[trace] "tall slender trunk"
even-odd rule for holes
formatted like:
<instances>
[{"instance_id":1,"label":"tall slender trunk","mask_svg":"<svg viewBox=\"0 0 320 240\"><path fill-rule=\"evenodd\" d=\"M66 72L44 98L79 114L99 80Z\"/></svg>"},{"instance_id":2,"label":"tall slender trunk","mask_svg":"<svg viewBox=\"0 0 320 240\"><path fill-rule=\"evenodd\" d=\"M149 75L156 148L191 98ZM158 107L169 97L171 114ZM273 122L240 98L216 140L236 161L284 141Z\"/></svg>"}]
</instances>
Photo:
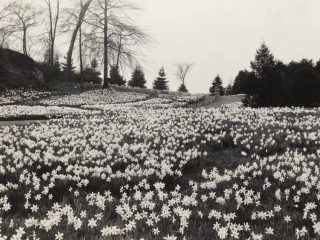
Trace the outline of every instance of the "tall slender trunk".
<instances>
[{"instance_id":1,"label":"tall slender trunk","mask_svg":"<svg viewBox=\"0 0 320 240\"><path fill-rule=\"evenodd\" d=\"M50 65L51 69L53 69L54 63L54 41L52 41L51 45L50 48L51 46L50 53Z\"/></svg>"},{"instance_id":2,"label":"tall slender trunk","mask_svg":"<svg viewBox=\"0 0 320 240\"><path fill-rule=\"evenodd\" d=\"M108 63L109 65L108 56L108 0L105 0L104 23L104 81L103 88L109 88L108 79Z\"/></svg>"},{"instance_id":3,"label":"tall slender trunk","mask_svg":"<svg viewBox=\"0 0 320 240\"><path fill-rule=\"evenodd\" d=\"M82 83L84 79L83 78L83 62L82 47L82 30L80 25L79 34L79 52L80 68L80 77L81 83Z\"/></svg>"},{"instance_id":4,"label":"tall slender trunk","mask_svg":"<svg viewBox=\"0 0 320 240\"><path fill-rule=\"evenodd\" d=\"M52 16L51 1L48 1L48 5L49 15L50 24L49 41L49 67L51 68L51 72L53 69L53 59L54 51L53 34L53 23Z\"/></svg>"},{"instance_id":5,"label":"tall slender trunk","mask_svg":"<svg viewBox=\"0 0 320 240\"><path fill-rule=\"evenodd\" d=\"M23 29L23 51L24 55L28 56L27 45L26 41L27 43L27 29L25 26Z\"/></svg>"},{"instance_id":6,"label":"tall slender trunk","mask_svg":"<svg viewBox=\"0 0 320 240\"><path fill-rule=\"evenodd\" d=\"M72 35L70 43L69 48L67 55L67 77L70 81L71 77L72 57L75 43L78 32L84 19L86 13L92 1L93 0L88 0L81 8L79 15L78 21Z\"/></svg>"},{"instance_id":7,"label":"tall slender trunk","mask_svg":"<svg viewBox=\"0 0 320 240\"><path fill-rule=\"evenodd\" d=\"M67 79L70 80L71 80L71 76L72 62L72 57L75 43L78 31L79 31L80 25L81 24L77 24L75 29L72 35L72 37L70 43L69 49L67 55Z\"/></svg>"}]
</instances>

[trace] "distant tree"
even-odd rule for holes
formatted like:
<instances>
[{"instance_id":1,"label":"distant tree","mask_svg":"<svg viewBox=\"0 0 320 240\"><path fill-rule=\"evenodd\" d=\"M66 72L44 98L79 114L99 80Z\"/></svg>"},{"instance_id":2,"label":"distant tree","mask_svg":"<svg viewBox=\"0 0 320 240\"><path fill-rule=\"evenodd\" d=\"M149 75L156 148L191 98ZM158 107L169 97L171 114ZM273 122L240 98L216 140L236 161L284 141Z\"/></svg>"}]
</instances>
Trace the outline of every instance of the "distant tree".
<instances>
[{"instance_id":1,"label":"distant tree","mask_svg":"<svg viewBox=\"0 0 320 240\"><path fill-rule=\"evenodd\" d=\"M55 47L55 43L57 32L57 28L59 19L60 9L60 0L56 0L56 7L57 8L53 9L51 0L43 0L45 3L47 7L48 13L48 35L46 40L48 45L49 55L49 65L52 69L53 71L54 59L55 61L54 57L55 55L54 53ZM52 12L55 10L55 13Z\"/></svg>"},{"instance_id":2,"label":"distant tree","mask_svg":"<svg viewBox=\"0 0 320 240\"><path fill-rule=\"evenodd\" d=\"M281 97L282 91L283 93L282 84L283 72L285 67L283 63L274 59L274 57L267 46L263 43L257 51L255 56L255 60L251 62L251 66L254 76L255 77L251 76L251 73L244 73L244 77L245 92L247 95L245 104L250 106L261 107L275 106L283 104L283 98Z\"/></svg>"},{"instance_id":3,"label":"distant tree","mask_svg":"<svg viewBox=\"0 0 320 240\"><path fill-rule=\"evenodd\" d=\"M233 93L233 88L232 83L229 83L225 89L224 88L225 95L232 95Z\"/></svg>"},{"instance_id":4,"label":"distant tree","mask_svg":"<svg viewBox=\"0 0 320 240\"><path fill-rule=\"evenodd\" d=\"M274 57L271 53L269 49L264 42L262 44L258 50L257 51L255 56L255 60L250 63L252 69L258 78L263 78L265 74L269 72L269 70L273 68L275 66L275 62Z\"/></svg>"},{"instance_id":5,"label":"distant tree","mask_svg":"<svg viewBox=\"0 0 320 240\"><path fill-rule=\"evenodd\" d=\"M288 66L288 71L285 77L284 83L284 87L285 91L284 93L285 99L287 103L286 105L293 106L302 106L309 107L318 106L320 102L319 92L320 88L320 76L311 60L304 59L299 62L291 62Z\"/></svg>"},{"instance_id":6,"label":"distant tree","mask_svg":"<svg viewBox=\"0 0 320 240\"><path fill-rule=\"evenodd\" d=\"M164 68L165 67L161 67L161 69L159 71L158 75L159 75L155 80L153 84L153 89L162 90L169 90L168 83L166 76L166 74Z\"/></svg>"},{"instance_id":7,"label":"distant tree","mask_svg":"<svg viewBox=\"0 0 320 240\"><path fill-rule=\"evenodd\" d=\"M176 73L175 74L177 78L181 81L181 84L178 90L178 91L183 92L188 92L187 88L185 83L187 74L190 70L193 64L191 63L180 63L176 65L177 67Z\"/></svg>"},{"instance_id":8,"label":"distant tree","mask_svg":"<svg viewBox=\"0 0 320 240\"><path fill-rule=\"evenodd\" d=\"M85 19L85 17L93 0L87 0L83 1L80 1L78 7L76 14L74 9L71 10L69 14L70 16L67 20L65 25L67 25L69 29L71 27L69 26L74 26L74 29L73 29L68 51L66 58L66 77L70 79L72 75L72 58L75 44L78 33Z\"/></svg>"},{"instance_id":9,"label":"distant tree","mask_svg":"<svg viewBox=\"0 0 320 240\"><path fill-rule=\"evenodd\" d=\"M128 83L129 86L133 87L146 88L145 84L146 84L145 76L143 71L141 67L142 66L137 65L134 70L132 74L131 80Z\"/></svg>"},{"instance_id":10,"label":"distant tree","mask_svg":"<svg viewBox=\"0 0 320 240\"><path fill-rule=\"evenodd\" d=\"M188 91L188 90L184 84L181 84L178 89L178 92L183 92L187 93Z\"/></svg>"},{"instance_id":11,"label":"distant tree","mask_svg":"<svg viewBox=\"0 0 320 240\"><path fill-rule=\"evenodd\" d=\"M210 88L209 91L211 95L217 94L221 96L224 95L224 89L222 85L222 81L219 75L217 75L215 79L214 79Z\"/></svg>"},{"instance_id":12,"label":"distant tree","mask_svg":"<svg viewBox=\"0 0 320 240\"><path fill-rule=\"evenodd\" d=\"M254 93L257 88L256 83L257 85L257 80L255 74L246 70L241 70L236 77L233 85L232 90L234 94L250 94Z\"/></svg>"},{"instance_id":13,"label":"distant tree","mask_svg":"<svg viewBox=\"0 0 320 240\"><path fill-rule=\"evenodd\" d=\"M91 83L99 85L103 84L102 83L102 79L100 76L101 74L99 70L98 69L98 63L96 59L94 58L91 62L91 63L90 67L86 67L80 75L82 75L80 79L82 79L82 81Z\"/></svg>"},{"instance_id":14,"label":"distant tree","mask_svg":"<svg viewBox=\"0 0 320 240\"><path fill-rule=\"evenodd\" d=\"M120 75L119 71L119 67L116 65L112 66L111 67L110 72L110 76L109 83L111 84L115 84L119 86L121 86L126 84L126 82L123 77L123 76Z\"/></svg>"},{"instance_id":15,"label":"distant tree","mask_svg":"<svg viewBox=\"0 0 320 240\"><path fill-rule=\"evenodd\" d=\"M5 47L9 48L9 39L11 35L12 35L14 31L14 27L11 22L10 19L13 13L11 10L11 6L15 3L12 2L5 5L0 9L0 48L4 48Z\"/></svg>"},{"instance_id":16,"label":"distant tree","mask_svg":"<svg viewBox=\"0 0 320 240\"><path fill-rule=\"evenodd\" d=\"M16 1L10 5L10 11L11 19L10 19L13 33L14 32L18 32L22 34L22 48L23 54L28 56L29 53L28 44L29 35L28 34L30 29L38 25L38 17L41 13L42 12L36 10L34 6L30 4L26 4Z\"/></svg>"}]
</instances>

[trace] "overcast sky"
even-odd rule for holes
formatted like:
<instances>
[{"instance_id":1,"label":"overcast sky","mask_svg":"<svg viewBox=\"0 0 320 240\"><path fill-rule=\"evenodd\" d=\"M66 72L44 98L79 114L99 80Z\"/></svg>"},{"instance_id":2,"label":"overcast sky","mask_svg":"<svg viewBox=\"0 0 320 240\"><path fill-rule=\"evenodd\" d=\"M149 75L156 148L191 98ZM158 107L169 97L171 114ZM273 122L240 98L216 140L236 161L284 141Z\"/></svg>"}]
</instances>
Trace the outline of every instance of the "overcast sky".
<instances>
[{"instance_id":1,"label":"overcast sky","mask_svg":"<svg viewBox=\"0 0 320 240\"><path fill-rule=\"evenodd\" d=\"M249 69L250 62L254 57L256 50L263 41L269 46L275 57L285 62L307 58L317 61L320 57L320 23L319 19L320 5L320 0L196 0L131 0L141 6L141 11L135 14L135 20L154 40L151 46L145 48L144 55L144 60L141 64L145 69L148 86L151 87L159 69L163 65L167 73L171 90L176 90L180 83L174 76L175 64L181 62L190 62L194 63L186 82L188 89L192 92L206 93L214 77L219 74L225 85L232 81L239 71L245 68ZM68 3L68 0L61 0L64 5ZM33 2L44 2L41 0L33 0Z\"/></svg>"},{"instance_id":2,"label":"overcast sky","mask_svg":"<svg viewBox=\"0 0 320 240\"><path fill-rule=\"evenodd\" d=\"M197 0L138 0L143 10L140 13L140 25L149 32L155 40L154 47L149 49L147 59L148 63L144 64L147 72L148 80L152 80L159 66L165 65L172 88L176 88L180 84L174 77L174 64L181 61L193 61L194 65L187 80L187 87L193 92L207 92L213 78L219 74L226 85L233 80L240 69L249 68L250 62L254 57L256 50L264 40L277 58L287 63L293 59L298 60L302 58L311 58L317 61L320 57L320 23L319 19L320 5L320 0Z\"/></svg>"}]
</instances>

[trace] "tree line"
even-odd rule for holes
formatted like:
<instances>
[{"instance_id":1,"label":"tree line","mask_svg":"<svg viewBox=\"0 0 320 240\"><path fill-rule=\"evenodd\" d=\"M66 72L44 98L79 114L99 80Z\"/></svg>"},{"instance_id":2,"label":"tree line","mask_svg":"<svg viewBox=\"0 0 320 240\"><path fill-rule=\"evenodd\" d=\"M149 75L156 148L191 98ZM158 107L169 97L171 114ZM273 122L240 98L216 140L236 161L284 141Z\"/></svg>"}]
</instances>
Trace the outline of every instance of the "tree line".
<instances>
[{"instance_id":1,"label":"tree line","mask_svg":"<svg viewBox=\"0 0 320 240\"><path fill-rule=\"evenodd\" d=\"M127 0L70 0L72 6L61 8L61 0L42 0L42 6L36 6L30 3L26 3L16 0L8 3L0 9L0 48L5 48L17 50L27 56L39 55L39 53L43 55L43 60L38 64L48 81L62 80L60 81L89 82L102 85L105 89L112 83L120 86L127 85L133 87L145 88L146 81L143 69L138 62L140 52L136 50L138 45L147 45L152 39L136 25L130 16L130 12L137 10L138 6ZM175 76L182 82L178 90L182 92L187 92L186 81L187 75L192 67L192 63L178 63L176 67ZM164 90L169 90L168 82L163 66L153 84L153 89ZM67 41L68 49L62 63L60 60L59 50L57 46L57 39L61 34ZM131 79L127 82L121 74L120 69L127 66L134 68ZM75 71L74 58L78 61L79 71ZM100 69L104 70L102 79L101 76Z\"/></svg>"},{"instance_id":2,"label":"tree line","mask_svg":"<svg viewBox=\"0 0 320 240\"><path fill-rule=\"evenodd\" d=\"M3 48L17 49L27 56L37 55L42 53L44 56L41 65L42 69L48 77L53 79L58 77L71 81L75 80L90 81L94 82L98 81L99 75L97 69L100 61L104 73L102 81L103 87L108 88L109 82L109 70L114 75L123 66L133 66L137 64L138 55L137 46L146 44L150 41L150 37L134 24L133 20L130 16L130 12L137 10L137 6L129 1L123 0L70 0L71 6L63 8L61 6L61 0L43 0L42 6L36 6L30 3L25 3L17 0L10 2L0 9L0 47ZM65 62L60 64L57 46L57 37L61 35L67 40L68 49L64 58ZM76 55L79 66L79 73L75 74L75 69L73 61ZM39 45L43 46L39 51Z\"/></svg>"},{"instance_id":3,"label":"tree line","mask_svg":"<svg viewBox=\"0 0 320 240\"><path fill-rule=\"evenodd\" d=\"M314 107L320 106L320 60L315 63L311 60L305 59L298 61L291 61L290 63L286 64L279 60L276 59L264 42L256 52L255 59L249 63L252 70L240 70L233 83L229 85L226 89L223 89L221 80L219 76L214 80L210 89L211 93L218 93L221 95L225 93L230 94L247 94L243 102L246 106L257 107L274 107L278 106L283 107L287 106Z\"/></svg>"}]
</instances>

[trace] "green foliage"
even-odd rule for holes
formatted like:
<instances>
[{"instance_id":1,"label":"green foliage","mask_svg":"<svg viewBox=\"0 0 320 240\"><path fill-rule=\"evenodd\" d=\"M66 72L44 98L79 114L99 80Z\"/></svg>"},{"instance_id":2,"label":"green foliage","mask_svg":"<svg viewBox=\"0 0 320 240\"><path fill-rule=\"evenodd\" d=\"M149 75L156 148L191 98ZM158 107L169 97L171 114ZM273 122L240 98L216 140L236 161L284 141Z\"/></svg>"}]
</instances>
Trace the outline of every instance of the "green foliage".
<instances>
[{"instance_id":1,"label":"green foliage","mask_svg":"<svg viewBox=\"0 0 320 240\"><path fill-rule=\"evenodd\" d=\"M141 67L142 66L137 65L134 70L132 74L131 80L128 83L129 86L133 87L146 88L145 84L146 84L145 76L143 71Z\"/></svg>"},{"instance_id":2,"label":"green foliage","mask_svg":"<svg viewBox=\"0 0 320 240\"><path fill-rule=\"evenodd\" d=\"M157 75L159 75L155 80L153 84L153 89L162 90L169 90L168 83L166 76L166 74L164 68L165 67L161 67L160 71L159 69L159 74Z\"/></svg>"},{"instance_id":3,"label":"green foliage","mask_svg":"<svg viewBox=\"0 0 320 240\"><path fill-rule=\"evenodd\" d=\"M112 66L110 70L110 76L109 83L111 84L115 84L119 86L122 86L126 84L126 82L123 77L123 76L120 75L119 71L119 67L115 65L116 66Z\"/></svg>"},{"instance_id":4,"label":"green foliage","mask_svg":"<svg viewBox=\"0 0 320 240\"><path fill-rule=\"evenodd\" d=\"M213 79L212 85L209 90L210 94L212 95L217 94L221 96L224 95L224 89L222 85L222 81L219 75L218 74L214 80Z\"/></svg>"}]
</instances>

